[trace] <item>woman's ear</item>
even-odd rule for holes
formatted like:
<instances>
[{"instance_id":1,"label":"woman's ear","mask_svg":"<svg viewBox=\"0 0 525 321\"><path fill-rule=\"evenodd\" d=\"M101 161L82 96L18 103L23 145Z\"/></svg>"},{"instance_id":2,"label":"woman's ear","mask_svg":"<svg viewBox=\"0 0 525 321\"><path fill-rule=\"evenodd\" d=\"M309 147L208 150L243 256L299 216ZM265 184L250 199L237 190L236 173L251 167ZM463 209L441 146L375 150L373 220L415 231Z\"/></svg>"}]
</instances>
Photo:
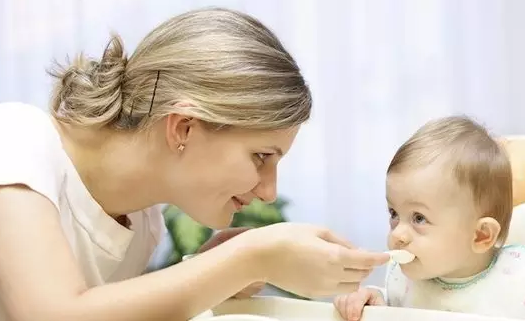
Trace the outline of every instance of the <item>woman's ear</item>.
<instances>
[{"instance_id":1,"label":"woman's ear","mask_svg":"<svg viewBox=\"0 0 525 321\"><path fill-rule=\"evenodd\" d=\"M483 217L478 220L476 225L475 234L472 246L473 251L476 253L484 253L493 248L497 240L501 230L501 227L498 221L491 217Z\"/></svg>"},{"instance_id":2,"label":"woman's ear","mask_svg":"<svg viewBox=\"0 0 525 321\"><path fill-rule=\"evenodd\" d=\"M187 145L193 132L196 122L193 118L178 114L169 114L166 119L166 140L170 149L175 151L182 145ZM191 107L191 105L186 103L178 103L174 106L176 110L187 107Z\"/></svg>"}]
</instances>

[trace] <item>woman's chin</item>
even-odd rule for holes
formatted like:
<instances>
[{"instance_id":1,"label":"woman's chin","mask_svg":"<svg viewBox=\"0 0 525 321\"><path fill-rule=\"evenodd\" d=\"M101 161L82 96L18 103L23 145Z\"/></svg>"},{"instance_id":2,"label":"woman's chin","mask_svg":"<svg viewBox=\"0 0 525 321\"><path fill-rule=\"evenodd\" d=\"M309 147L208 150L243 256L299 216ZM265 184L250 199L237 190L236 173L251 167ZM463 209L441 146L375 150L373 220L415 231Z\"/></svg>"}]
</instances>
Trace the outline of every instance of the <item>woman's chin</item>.
<instances>
[{"instance_id":1,"label":"woman's chin","mask_svg":"<svg viewBox=\"0 0 525 321\"><path fill-rule=\"evenodd\" d=\"M217 223L206 225L210 228L216 230L220 230L225 229L230 227L230 224L231 220L227 223Z\"/></svg>"},{"instance_id":2,"label":"woman's chin","mask_svg":"<svg viewBox=\"0 0 525 321\"><path fill-rule=\"evenodd\" d=\"M201 222L200 223L210 228L218 230L223 229L230 227L231 224L233 219L233 214L235 213L218 213L213 217L209 217Z\"/></svg>"},{"instance_id":3,"label":"woman's chin","mask_svg":"<svg viewBox=\"0 0 525 321\"><path fill-rule=\"evenodd\" d=\"M228 228L232 222L234 213L229 209L224 208L220 211L200 208L193 210L188 210L186 213L190 218L199 224L213 229L221 229Z\"/></svg>"}]
</instances>

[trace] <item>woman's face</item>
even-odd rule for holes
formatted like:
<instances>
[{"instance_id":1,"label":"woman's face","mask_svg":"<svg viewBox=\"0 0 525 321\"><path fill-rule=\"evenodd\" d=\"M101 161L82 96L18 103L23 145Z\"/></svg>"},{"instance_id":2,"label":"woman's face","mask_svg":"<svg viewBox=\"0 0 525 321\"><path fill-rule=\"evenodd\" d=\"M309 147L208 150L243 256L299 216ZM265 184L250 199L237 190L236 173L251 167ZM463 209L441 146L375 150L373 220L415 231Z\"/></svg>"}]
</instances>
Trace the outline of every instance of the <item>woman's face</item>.
<instances>
[{"instance_id":1,"label":"woman's face","mask_svg":"<svg viewBox=\"0 0 525 321\"><path fill-rule=\"evenodd\" d=\"M281 130L268 131L236 129L232 128L217 130L206 128L202 122L194 119L188 120L176 115L171 115L166 118L166 140L169 152L164 183L171 195L165 195L168 200L201 224L218 229L227 227L231 222L233 214L256 198L266 202L273 202L276 198L277 164L290 148L299 130L299 126ZM182 151L178 149L181 144L185 145Z\"/></svg>"}]
</instances>

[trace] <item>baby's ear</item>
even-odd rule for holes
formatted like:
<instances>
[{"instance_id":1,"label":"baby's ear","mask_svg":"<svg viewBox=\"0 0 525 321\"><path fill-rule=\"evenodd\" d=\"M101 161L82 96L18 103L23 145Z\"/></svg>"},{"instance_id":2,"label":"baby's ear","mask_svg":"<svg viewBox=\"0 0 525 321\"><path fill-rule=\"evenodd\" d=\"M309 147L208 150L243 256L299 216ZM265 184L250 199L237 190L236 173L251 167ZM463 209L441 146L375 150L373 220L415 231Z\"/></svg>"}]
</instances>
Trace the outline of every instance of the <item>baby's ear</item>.
<instances>
[{"instance_id":1,"label":"baby's ear","mask_svg":"<svg viewBox=\"0 0 525 321\"><path fill-rule=\"evenodd\" d=\"M483 217L478 220L476 226L475 234L472 246L473 251L476 253L484 253L493 248L497 240L501 230L501 227L498 221L491 217Z\"/></svg>"}]
</instances>

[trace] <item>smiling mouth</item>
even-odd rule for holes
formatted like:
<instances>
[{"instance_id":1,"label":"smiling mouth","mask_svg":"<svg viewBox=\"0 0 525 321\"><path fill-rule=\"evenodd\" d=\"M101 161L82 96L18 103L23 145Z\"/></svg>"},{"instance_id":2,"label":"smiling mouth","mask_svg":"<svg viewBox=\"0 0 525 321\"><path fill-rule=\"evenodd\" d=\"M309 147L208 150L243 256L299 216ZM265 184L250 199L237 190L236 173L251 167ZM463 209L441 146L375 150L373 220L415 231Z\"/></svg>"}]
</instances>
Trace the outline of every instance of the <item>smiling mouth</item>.
<instances>
[{"instance_id":1,"label":"smiling mouth","mask_svg":"<svg viewBox=\"0 0 525 321\"><path fill-rule=\"evenodd\" d=\"M241 210L244 205L248 205L247 204L238 198L236 197L232 197L232 200L237 211Z\"/></svg>"}]
</instances>

